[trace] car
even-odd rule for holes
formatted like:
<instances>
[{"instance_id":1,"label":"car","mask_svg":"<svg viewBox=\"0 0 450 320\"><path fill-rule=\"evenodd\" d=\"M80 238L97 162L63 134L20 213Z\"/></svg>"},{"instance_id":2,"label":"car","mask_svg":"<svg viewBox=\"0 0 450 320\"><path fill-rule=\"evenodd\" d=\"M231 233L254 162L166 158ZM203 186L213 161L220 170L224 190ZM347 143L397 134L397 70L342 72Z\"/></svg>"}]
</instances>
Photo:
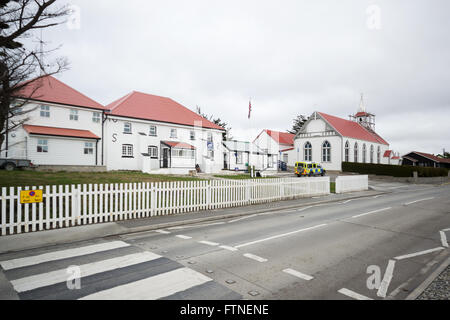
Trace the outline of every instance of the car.
<instances>
[{"instance_id":1,"label":"car","mask_svg":"<svg viewBox=\"0 0 450 320\"><path fill-rule=\"evenodd\" d=\"M312 162L296 162L295 165L295 173L298 177L305 176L316 176L321 175L319 176L324 176L326 172L320 164Z\"/></svg>"}]
</instances>

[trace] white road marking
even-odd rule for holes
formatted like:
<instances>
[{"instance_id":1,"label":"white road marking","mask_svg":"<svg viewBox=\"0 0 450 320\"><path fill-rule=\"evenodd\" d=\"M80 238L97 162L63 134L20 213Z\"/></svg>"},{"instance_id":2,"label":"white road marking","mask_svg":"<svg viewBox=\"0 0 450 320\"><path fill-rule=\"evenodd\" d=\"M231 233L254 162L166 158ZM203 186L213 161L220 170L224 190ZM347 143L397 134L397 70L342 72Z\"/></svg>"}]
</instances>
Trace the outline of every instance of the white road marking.
<instances>
[{"instance_id":1,"label":"white road marking","mask_svg":"<svg viewBox=\"0 0 450 320\"><path fill-rule=\"evenodd\" d=\"M338 203L341 204L345 204L350 202L354 200L355 199L351 199Z\"/></svg>"},{"instance_id":2,"label":"white road marking","mask_svg":"<svg viewBox=\"0 0 450 320\"><path fill-rule=\"evenodd\" d=\"M376 199L383 196L381 195L377 195L371 198Z\"/></svg>"},{"instance_id":3,"label":"white road marking","mask_svg":"<svg viewBox=\"0 0 450 320\"><path fill-rule=\"evenodd\" d=\"M307 275L293 269L287 268L288 269L284 269L283 272L287 273L294 276L308 281L314 279L314 277Z\"/></svg>"},{"instance_id":4,"label":"white road marking","mask_svg":"<svg viewBox=\"0 0 450 320\"><path fill-rule=\"evenodd\" d=\"M117 269L157 259L161 257L161 256L148 252L139 252L141 253L132 254L87 264L79 266L81 273L81 277L85 277L103 272L111 271ZM11 283L17 292L23 292L46 286L48 286L67 281L69 275L66 268L58 270L26 277L11 281Z\"/></svg>"},{"instance_id":5,"label":"white road marking","mask_svg":"<svg viewBox=\"0 0 450 320\"><path fill-rule=\"evenodd\" d=\"M268 260L264 258L248 253L242 255L247 258L252 259L259 262L267 262Z\"/></svg>"},{"instance_id":6,"label":"white road marking","mask_svg":"<svg viewBox=\"0 0 450 320\"><path fill-rule=\"evenodd\" d=\"M379 288L377 292L377 296L382 297L386 297L387 291L393 276L393 272L395 265L395 260L389 260L383 279Z\"/></svg>"},{"instance_id":7,"label":"white road marking","mask_svg":"<svg viewBox=\"0 0 450 320\"><path fill-rule=\"evenodd\" d=\"M220 248L231 251L235 252L233 251L238 251L238 249L230 246L222 245L224 246L220 246Z\"/></svg>"},{"instance_id":8,"label":"white road marking","mask_svg":"<svg viewBox=\"0 0 450 320\"><path fill-rule=\"evenodd\" d=\"M326 224L322 224L320 225L298 230L291 232L278 235L254 241L242 244L235 246L235 248L239 248L251 245L258 243L275 239L287 236L305 231L316 229L328 225Z\"/></svg>"},{"instance_id":9,"label":"white road marking","mask_svg":"<svg viewBox=\"0 0 450 320\"><path fill-rule=\"evenodd\" d=\"M447 232L445 231L450 231L450 228L446 228L448 229L444 229L441 231Z\"/></svg>"},{"instance_id":10,"label":"white road marking","mask_svg":"<svg viewBox=\"0 0 450 320\"><path fill-rule=\"evenodd\" d=\"M231 223L247 219L251 218L256 216L256 214L251 215L247 216L244 217L229 221L228 223Z\"/></svg>"},{"instance_id":11,"label":"white road marking","mask_svg":"<svg viewBox=\"0 0 450 320\"><path fill-rule=\"evenodd\" d=\"M199 243L211 246L217 246L220 244L218 243L207 241L198 241L198 243Z\"/></svg>"},{"instance_id":12,"label":"white road marking","mask_svg":"<svg viewBox=\"0 0 450 320\"><path fill-rule=\"evenodd\" d=\"M380 209L373 211L357 215L356 215L351 218L356 218L364 216L371 214L380 212L388 210L389 210L393 207L388 207L386 208Z\"/></svg>"},{"instance_id":13,"label":"white road marking","mask_svg":"<svg viewBox=\"0 0 450 320\"><path fill-rule=\"evenodd\" d=\"M429 197L431 198L428 198L417 200L410 202L404 204L404 205L408 205L419 202L423 201L430 200L434 199L434 197Z\"/></svg>"},{"instance_id":14,"label":"white road marking","mask_svg":"<svg viewBox=\"0 0 450 320\"><path fill-rule=\"evenodd\" d=\"M444 247L440 247L432 249L431 249L418 252L410 254L399 256L393 259L400 260L406 259L418 256L423 255L434 252L439 251L444 249Z\"/></svg>"},{"instance_id":15,"label":"white road marking","mask_svg":"<svg viewBox=\"0 0 450 320\"><path fill-rule=\"evenodd\" d=\"M188 239L192 239L192 237L183 235L177 235L175 236L181 239L188 240Z\"/></svg>"},{"instance_id":16,"label":"white road marking","mask_svg":"<svg viewBox=\"0 0 450 320\"><path fill-rule=\"evenodd\" d=\"M302 208L295 211L296 212L301 212L311 208L313 208L313 206L309 206Z\"/></svg>"},{"instance_id":17,"label":"white road marking","mask_svg":"<svg viewBox=\"0 0 450 320\"><path fill-rule=\"evenodd\" d=\"M137 281L102 291L84 297L79 300L154 300L168 296L191 288L213 280L189 268L181 268L175 270Z\"/></svg>"},{"instance_id":18,"label":"white road marking","mask_svg":"<svg viewBox=\"0 0 450 320\"><path fill-rule=\"evenodd\" d=\"M189 228L203 227L217 225L221 225L226 223L224 222L215 222L217 223L212 223L202 224L192 225L180 226L165 228L168 230L179 230Z\"/></svg>"},{"instance_id":19,"label":"white road marking","mask_svg":"<svg viewBox=\"0 0 450 320\"><path fill-rule=\"evenodd\" d=\"M155 230L155 232L162 234L170 234L170 232L169 231L161 230Z\"/></svg>"},{"instance_id":20,"label":"white road marking","mask_svg":"<svg viewBox=\"0 0 450 320\"><path fill-rule=\"evenodd\" d=\"M373 299L357 293L348 289L344 288L338 290L338 292L352 298L359 300L373 300Z\"/></svg>"},{"instance_id":21,"label":"white road marking","mask_svg":"<svg viewBox=\"0 0 450 320\"><path fill-rule=\"evenodd\" d=\"M448 244L446 235L444 231L440 231L441 241L441 242L443 246L448 248L449 246Z\"/></svg>"},{"instance_id":22,"label":"white road marking","mask_svg":"<svg viewBox=\"0 0 450 320\"><path fill-rule=\"evenodd\" d=\"M130 245L122 241L114 241L110 242L92 245L75 248L56 251L51 252L29 257L19 258L14 259L0 262L0 264L4 270L8 270L18 268L34 265L46 262L64 259L79 256L91 254L99 252L121 248L126 247Z\"/></svg>"}]
</instances>

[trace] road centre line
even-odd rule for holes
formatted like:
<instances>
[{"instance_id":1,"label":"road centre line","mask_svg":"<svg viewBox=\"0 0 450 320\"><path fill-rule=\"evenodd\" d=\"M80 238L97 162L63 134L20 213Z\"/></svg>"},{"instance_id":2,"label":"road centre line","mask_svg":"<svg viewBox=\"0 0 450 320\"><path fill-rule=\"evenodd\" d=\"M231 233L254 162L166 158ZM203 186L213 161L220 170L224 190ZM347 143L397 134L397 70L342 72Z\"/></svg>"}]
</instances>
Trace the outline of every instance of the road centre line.
<instances>
[{"instance_id":1,"label":"road centre line","mask_svg":"<svg viewBox=\"0 0 450 320\"><path fill-rule=\"evenodd\" d=\"M443 246L448 248L449 246L448 244L446 235L444 231L440 231L441 241L441 242Z\"/></svg>"},{"instance_id":2,"label":"road centre line","mask_svg":"<svg viewBox=\"0 0 450 320\"><path fill-rule=\"evenodd\" d=\"M434 197L429 197L431 198L426 198L417 200L410 202L404 204L404 205L408 205L419 202L423 201L430 200L434 199Z\"/></svg>"},{"instance_id":3,"label":"road centre line","mask_svg":"<svg viewBox=\"0 0 450 320\"><path fill-rule=\"evenodd\" d=\"M253 215L246 216L236 219L230 221L227 223L231 223L247 219L252 218L256 216L256 214L251 214Z\"/></svg>"},{"instance_id":4,"label":"road centre line","mask_svg":"<svg viewBox=\"0 0 450 320\"><path fill-rule=\"evenodd\" d=\"M170 234L170 232L169 231L161 230L155 230L155 232L162 234Z\"/></svg>"},{"instance_id":5,"label":"road centre line","mask_svg":"<svg viewBox=\"0 0 450 320\"><path fill-rule=\"evenodd\" d=\"M387 291L393 276L393 272L395 265L395 260L389 260L383 279L377 293L377 296L382 297L386 297Z\"/></svg>"},{"instance_id":6,"label":"road centre line","mask_svg":"<svg viewBox=\"0 0 450 320\"><path fill-rule=\"evenodd\" d=\"M357 293L348 289L344 288L338 290L338 292L349 297L359 300L373 300L373 299Z\"/></svg>"},{"instance_id":7,"label":"road centre line","mask_svg":"<svg viewBox=\"0 0 450 320\"><path fill-rule=\"evenodd\" d=\"M287 268L288 269L284 269L283 272L308 281L314 279L314 277L310 276L300 272L293 269Z\"/></svg>"},{"instance_id":8,"label":"road centre line","mask_svg":"<svg viewBox=\"0 0 450 320\"><path fill-rule=\"evenodd\" d=\"M264 258L248 253L244 254L243 255L243 256L259 262L267 262L268 260Z\"/></svg>"},{"instance_id":9,"label":"road centre line","mask_svg":"<svg viewBox=\"0 0 450 320\"><path fill-rule=\"evenodd\" d=\"M181 239L188 240L188 239L192 239L192 237L183 235L177 235L175 236Z\"/></svg>"},{"instance_id":10,"label":"road centre line","mask_svg":"<svg viewBox=\"0 0 450 320\"><path fill-rule=\"evenodd\" d=\"M198 243L199 243L211 246L217 246L220 244L218 243L207 241L198 241Z\"/></svg>"},{"instance_id":11,"label":"road centre line","mask_svg":"<svg viewBox=\"0 0 450 320\"><path fill-rule=\"evenodd\" d=\"M258 243L267 241L283 237L298 233L322 227L328 225L326 224L320 224L322 225L318 225L311 227L302 229L286 233L277 235L270 237L253 241L235 246L234 245L235 248L239 248L251 245Z\"/></svg>"},{"instance_id":12,"label":"road centre line","mask_svg":"<svg viewBox=\"0 0 450 320\"><path fill-rule=\"evenodd\" d=\"M393 259L400 260L406 259L418 256L423 255L434 252L439 251L444 249L444 247L437 247L437 248L426 250L410 254L399 256Z\"/></svg>"},{"instance_id":13,"label":"road centre line","mask_svg":"<svg viewBox=\"0 0 450 320\"><path fill-rule=\"evenodd\" d=\"M235 248L230 246L222 245L223 246L218 246L221 248L229 251L233 251L234 252L239 250Z\"/></svg>"},{"instance_id":14,"label":"road centre line","mask_svg":"<svg viewBox=\"0 0 450 320\"><path fill-rule=\"evenodd\" d=\"M391 209L392 209L392 207L388 207L386 208L380 209L365 213L353 216L352 218L356 218L371 214L380 212L385 211Z\"/></svg>"}]
</instances>

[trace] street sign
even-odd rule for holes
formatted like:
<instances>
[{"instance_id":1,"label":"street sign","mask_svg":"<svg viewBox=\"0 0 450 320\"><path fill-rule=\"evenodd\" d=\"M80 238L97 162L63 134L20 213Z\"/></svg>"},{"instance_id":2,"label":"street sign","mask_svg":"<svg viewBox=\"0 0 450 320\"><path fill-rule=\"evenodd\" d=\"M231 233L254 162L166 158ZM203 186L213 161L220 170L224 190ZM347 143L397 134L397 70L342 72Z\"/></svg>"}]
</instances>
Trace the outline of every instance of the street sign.
<instances>
[{"instance_id":1,"label":"street sign","mask_svg":"<svg viewBox=\"0 0 450 320\"><path fill-rule=\"evenodd\" d=\"M20 192L20 202L23 203L38 203L43 202L43 191L41 190L25 190Z\"/></svg>"},{"instance_id":2,"label":"street sign","mask_svg":"<svg viewBox=\"0 0 450 320\"><path fill-rule=\"evenodd\" d=\"M207 149L208 151L212 151L214 148L213 142L207 142Z\"/></svg>"}]
</instances>

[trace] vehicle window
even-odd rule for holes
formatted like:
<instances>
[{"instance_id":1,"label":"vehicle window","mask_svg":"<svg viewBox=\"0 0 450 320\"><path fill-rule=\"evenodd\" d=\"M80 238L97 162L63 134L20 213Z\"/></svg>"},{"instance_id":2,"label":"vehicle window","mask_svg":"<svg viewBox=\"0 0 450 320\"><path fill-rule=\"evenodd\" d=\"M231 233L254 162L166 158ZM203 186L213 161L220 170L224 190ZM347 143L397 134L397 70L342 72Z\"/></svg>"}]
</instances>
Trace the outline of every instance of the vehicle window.
<instances>
[{"instance_id":1,"label":"vehicle window","mask_svg":"<svg viewBox=\"0 0 450 320\"><path fill-rule=\"evenodd\" d=\"M312 168L312 165L310 164L308 164L308 168Z\"/></svg>"}]
</instances>

